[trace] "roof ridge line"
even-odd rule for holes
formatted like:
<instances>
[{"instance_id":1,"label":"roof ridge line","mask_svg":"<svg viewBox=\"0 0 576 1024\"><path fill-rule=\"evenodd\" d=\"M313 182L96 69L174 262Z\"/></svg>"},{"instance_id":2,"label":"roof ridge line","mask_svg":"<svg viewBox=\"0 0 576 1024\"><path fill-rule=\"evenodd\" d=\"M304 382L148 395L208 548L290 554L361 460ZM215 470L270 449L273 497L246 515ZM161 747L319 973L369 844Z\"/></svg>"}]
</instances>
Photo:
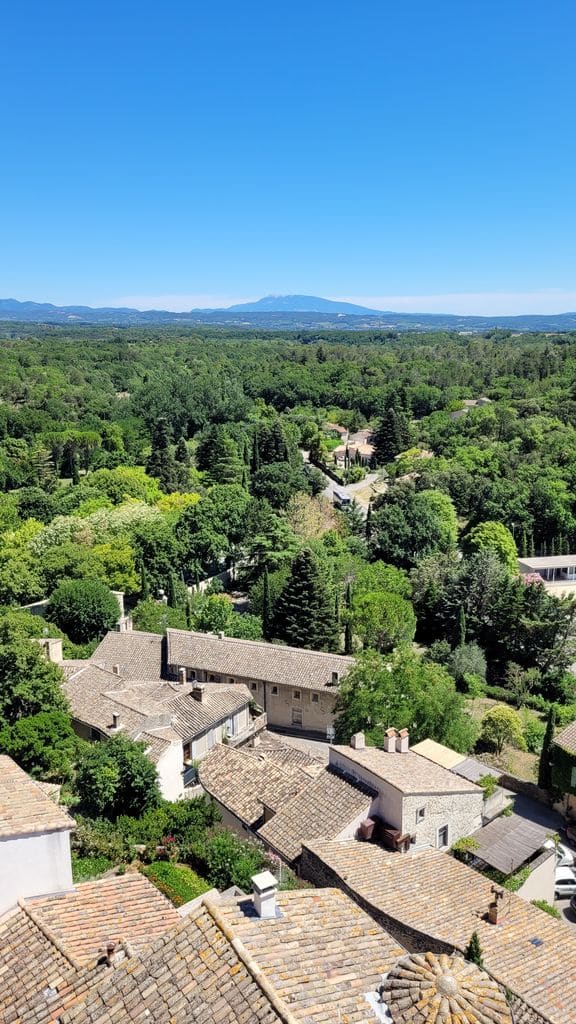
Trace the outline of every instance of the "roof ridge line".
<instances>
[{"instance_id":1,"label":"roof ridge line","mask_svg":"<svg viewBox=\"0 0 576 1024\"><path fill-rule=\"evenodd\" d=\"M241 939L234 935L232 930L220 912L213 900L208 897L203 900L202 904L218 928L224 936L253 979L270 1003L283 1024L302 1024L290 1010L266 977L262 969L253 957Z\"/></svg>"},{"instance_id":2,"label":"roof ridge line","mask_svg":"<svg viewBox=\"0 0 576 1024\"><path fill-rule=\"evenodd\" d=\"M232 641L251 647L256 647L267 649L281 650L328 658L340 658L354 661L354 656L342 654L334 652L327 652L281 644L276 644L262 640L252 640L245 638L238 638L229 636L219 637L217 633L186 630L174 628L168 628L166 634L175 633L187 636L199 636L216 640L220 642Z\"/></svg>"},{"instance_id":3,"label":"roof ridge line","mask_svg":"<svg viewBox=\"0 0 576 1024\"><path fill-rule=\"evenodd\" d=\"M48 925L37 914L33 912L29 904L23 899L19 897L18 904L32 922L44 936L49 941L77 972L82 972L84 969L83 965L67 950L64 944Z\"/></svg>"}]
</instances>

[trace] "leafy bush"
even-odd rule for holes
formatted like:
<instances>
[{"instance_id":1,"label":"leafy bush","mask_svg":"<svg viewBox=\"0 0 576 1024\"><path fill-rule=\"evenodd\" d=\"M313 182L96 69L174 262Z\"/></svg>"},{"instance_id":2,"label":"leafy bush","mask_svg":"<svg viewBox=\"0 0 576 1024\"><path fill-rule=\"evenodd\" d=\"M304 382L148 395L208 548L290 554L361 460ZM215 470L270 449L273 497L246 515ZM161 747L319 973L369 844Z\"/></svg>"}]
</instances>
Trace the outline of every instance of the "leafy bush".
<instances>
[{"instance_id":1,"label":"leafy bush","mask_svg":"<svg viewBox=\"0 0 576 1024\"><path fill-rule=\"evenodd\" d=\"M489 773L480 778L477 782L477 785L481 787L485 794L485 798L492 796L498 787L498 779Z\"/></svg>"},{"instance_id":2,"label":"leafy bush","mask_svg":"<svg viewBox=\"0 0 576 1024\"><path fill-rule=\"evenodd\" d=\"M569 724L576 719L576 704L568 704L566 705L557 705L556 712L556 723L559 728L562 728Z\"/></svg>"},{"instance_id":3,"label":"leafy bush","mask_svg":"<svg viewBox=\"0 0 576 1024\"><path fill-rule=\"evenodd\" d=\"M524 719L522 732L528 751L535 753L539 753L542 748L546 727L544 723L530 715L526 715Z\"/></svg>"},{"instance_id":4,"label":"leafy bush","mask_svg":"<svg viewBox=\"0 0 576 1024\"><path fill-rule=\"evenodd\" d=\"M86 857L80 857L72 853L72 867L73 881L76 883L82 883L99 877L112 868L113 862L104 856Z\"/></svg>"},{"instance_id":5,"label":"leafy bush","mask_svg":"<svg viewBox=\"0 0 576 1024\"><path fill-rule=\"evenodd\" d=\"M155 861L141 870L144 874L177 908L206 892L210 887L208 883L187 866L177 865L164 861Z\"/></svg>"},{"instance_id":6,"label":"leafy bush","mask_svg":"<svg viewBox=\"0 0 576 1024\"><path fill-rule=\"evenodd\" d=\"M227 829L219 829L193 844L191 851L195 865L211 885L221 890L236 885L248 892L251 887L251 877L263 869L267 862L263 849L250 841L243 840Z\"/></svg>"},{"instance_id":7,"label":"leafy bush","mask_svg":"<svg viewBox=\"0 0 576 1024\"><path fill-rule=\"evenodd\" d=\"M104 743L85 744L78 762L76 784L82 810L91 816L112 819L128 814L138 816L151 807L157 806L161 801L156 768L146 755L144 742L132 740L121 734L117 734Z\"/></svg>"},{"instance_id":8,"label":"leafy bush","mask_svg":"<svg viewBox=\"0 0 576 1024\"><path fill-rule=\"evenodd\" d=\"M459 646L452 652L448 666L449 671L459 685L463 683L466 677L470 675L479 678L482 683L486 677L486 660L483 650L475 643L470 643Z\"/></svg>"},{"instance_id":9,"label":"leafy bush","mask_svg":"<svg viewBox=\"0 0 576 1024\"><path fill-rule=\"evenodd\" d=\"M101 636L115 625L119 617L119 608L117 600L105 584L95 580L70 580L61 584L52 594L46 609L47 617L63 630L73 642L82 644L96 637Z\"/></svg>"},{"instance_id":10,"label":"leafy bush","mask_svg":"<svg viewBox=\"0 0 576 1024\"><path fill-rule=\"evenodd\" d=\"M83 859L105 858L114 864L130 859L130 850L123 837L112 823L104 819L91 820L75 814L77 826L72 835L71 842L73 856Z\"/></svg>"}]
</instances>

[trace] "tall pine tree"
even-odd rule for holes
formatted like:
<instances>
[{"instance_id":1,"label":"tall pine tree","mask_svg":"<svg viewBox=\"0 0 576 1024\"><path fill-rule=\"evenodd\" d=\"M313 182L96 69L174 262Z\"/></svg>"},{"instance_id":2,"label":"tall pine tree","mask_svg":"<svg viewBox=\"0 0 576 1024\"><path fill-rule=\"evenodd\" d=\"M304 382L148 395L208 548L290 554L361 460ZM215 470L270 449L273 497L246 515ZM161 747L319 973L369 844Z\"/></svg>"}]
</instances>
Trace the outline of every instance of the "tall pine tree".
<instances>
[{"instance_id":1,"label":"tall pine tree","mask_svg":"<svg viewBox=\"0 0 576 1024\"><path fill-rule=\"evenodd\" d=\"M291 646L302 647L318 650L335 650L338 642L338 632L334 612L334 599L316 555L309 549L304 549L294 557L290 575L277 603L274 618L274 635Z\"/></svg>"},{"instance_id":2,"label":"tall pine tree","mask_svg":"<svg viewBox=\"0 0 576 1024\"><path fill-rule=\"evenodd\" d=\"M375 459L378 465L392 462L396 456L407 449L410 445L411 436L409 423L404 413L393 408L387 408L372 437L372 443L375 449Z\"/></svg>"},{"instance_id":3,"label":"tall pine tree","mask_svg":"<svg viewBox=\"0 0 576 1024\"><path fill-rule=\"evenodd\" d=\"M268 641L272 639L273 632L272 619L272 606L270 590L268 569L266 567L263 573L262 610L263 638Z\"/></svg>"},{"instance_id":4,"label":"tall pine tree","mask_svg":"<svg viewBox=\"0 0 576 1024\"><path fill-rule=\"evenodd\" d=\"M164 417L160 417L154 427L152 437L152 450L147 462L146 469L149 475L156 477L165 492L170 493L178 489L179 477L177 464L171 444L168 423Z\"/></svg>"}]
</instances>

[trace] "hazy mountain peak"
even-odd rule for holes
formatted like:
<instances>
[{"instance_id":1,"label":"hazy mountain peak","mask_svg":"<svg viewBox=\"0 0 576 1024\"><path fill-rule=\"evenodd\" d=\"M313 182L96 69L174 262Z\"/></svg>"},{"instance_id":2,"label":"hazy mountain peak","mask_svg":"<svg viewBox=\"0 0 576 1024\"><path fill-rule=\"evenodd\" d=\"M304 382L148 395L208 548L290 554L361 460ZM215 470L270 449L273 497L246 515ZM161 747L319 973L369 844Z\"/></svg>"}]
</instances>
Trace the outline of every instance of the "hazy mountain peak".
<instances>
[{"instance_id":1,"label":"hazy mountain peak","mask_svg":"<svg viewBox=\"0 0 576 1024\"><path fill-rule=\"evenodd\" d=\"M309 295L269 295L250 303L239 304L228 307L229 312L323 312L335 314L341 313L350 315L369 314L377 312L373 309L350 303L337 301Z\"/></svg>"}]
</instances>

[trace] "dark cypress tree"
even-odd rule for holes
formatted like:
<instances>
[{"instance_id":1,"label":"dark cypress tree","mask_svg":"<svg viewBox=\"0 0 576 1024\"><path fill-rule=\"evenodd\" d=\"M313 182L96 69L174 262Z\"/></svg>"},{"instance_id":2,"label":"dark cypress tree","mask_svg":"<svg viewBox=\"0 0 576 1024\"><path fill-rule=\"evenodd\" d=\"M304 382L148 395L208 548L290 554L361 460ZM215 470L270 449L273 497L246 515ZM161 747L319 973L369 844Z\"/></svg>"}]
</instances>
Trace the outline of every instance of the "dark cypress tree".
<instances>
[{"instance_id":1,"label":"dark cypress tree","mask_svg":"<svg viewBox=\"0 0 576 1024\"><path fill-rule=\"evenodd\" d=\"M332 650L336 648L338 640L338 632L334 614L334 600L316 555L309 549L303 549L293 560L290 576L277 602L274 619L274 635L292 646L321 650Z\"/></svg>"},{"instance_id":2,"label":"dark cypress tree","mask_svg":"<svg viewBox=\"0 0 576 1024\"><path fill-rule=\"evenodd\" d=\"M263 586L262 609L263 636L266 641L272 640L272 607L270 590L268 569L265 568L263 574Z\"/></svg>"},{"instance_id":3,"label":"dark cypress tree","mask_svg":"<svg viewBox=\"0 0 576 1024\"><path fill-rule=\"evenodd\" d=\"M527 557L528 553L528 543L526 530L527 529L523 528L521 533L519 549L520 557Z\"/></svg>"},{"instance_id":4,"label":"dark cypress tree","mask_svg":"<svg viewBox=\"0 0 576 1024\"><path fill-rule=\"evenodd\" d=\"M189 465L190 459L188 449L184 437L180 437L177 444L175 452L175 460L185 466Z\"/></svg>"},{"instance_id":5,"label":"dark cypress tree","mask_svg":"<svg viewBox=\"0 0 576 1024\"><path fill-rule=\"evenodd\" d=\"M344 641L344 653L350 656L353 652L353 637L351 617L352 593L351 583L349 581L346 588L345 607L346 605L346 615Z\"/></svg>"},{"instance_id":6,"label":"dark cypress tree","mask_svg":"<svg viewBox=\"0 0 576 1024\"><path fill-rule=\"evenodd\" d=\"M464 646L466 643L466 633L467 629L466 618L465 610L463 605L461 605L459 610L458 629L458 646Z\"/></svg>"},{"instance_id":7,"label":"dark cypress tree","mask_svg":"<svg viewBox=\"0 0 576 1024\"><path fill-rule=\"evenodd\" d=\"M187 627L190 631L192 628L192 604L190 595L189 594L186 603L186 621Z\"/></svg>"},{"instance_id":8,"label":"dark cypress tree","mask_svg":"<svg viewBox=\"0 0 576 1024\"><path fill-rule=\"evenodd\" d=\"M167 596L168 601L168 605L173 608L177 607L178 602L177 600L176 579L174 573L170 573L168 581Z\"/></svg>"},{"instance_id":9,"label":"dark cypress tree","mask_svg":"<svg viewBox=\"0 0 576 1024\"><path fill-rule=\"evenodd\" d=\"M160 485L165 492L169 493L178 489L179 476L176 462L170 441L170 435L167 421L164 417L160 417L155 424L152 437L152 449L151 454L147 461L146 469L148 474L158 479Z\"/></svg>"},{"instance_id":10,"label":"dark cypress tree","mask_svg":"<svg viewBox=\"0 0 576 1024\"><path fill-rule=\"evenodd\" d=\"M391 463L396 456L409 447L410 443L410 429L408 421L404 413L393 408L387 408L372 437L372 443L375 449L375 457L377 464Z\"/></svg>"},{"instance_id":11,"label":"dark cypress tree","mask_svg":"<svg viewBox=\"0 0 576 1024\"><path fill-rule=\"evenodd\" d=\"M535 557L535 546L534 535L532 531L529 536L528 547L528 557Z\"/></svg>"},{"instance_id":12,"label":"dark cypress tree","mask_svg":"<svg viewBox=\"0 0 576 1024\"><path fill-rule=\"evenodd\" d=\"M242 471L242 477L241 482L242 486L245 490L249 490L249 483L250 485L248 467L244 464Z\"/></svg>"},{"instance_id":13,"label":"dark cypress tree","mask_svg":"<svg viewBox=\"0 0 576 1024\"><path fill-rule=\"evenodd\" d=\"M243 445L243 461L246 466L250 466L251 452L248 438L245 435Z\"/></svg>"},{"instance_id":14,"label":"dark cypress tree","mask_svg":"<svg viewBox=\"0 0 576 1024\"><path fill-rule=\"evenodd\" d=\"M79 461L77 453L74 453L72 457L72 485L76 486L80 484Z\"/></svg>"},{"instance_id":15,"label":"dark cypress tree","mask_svg":"<svg viewBox=\"0 0 576 1024\"><path fill-rule=\"evenodd\" d=\"M369 503L367 513L365 524L365 535L366 541L370 541L372 533L372 505L373 504Z\"/></svg>"},{"instance_id":16,"label":"dark cypress tree","mask_svg":"<svg viewBox=\"0 0 576 1024\"><path fill-rule=\"evenodd\" d=\"M552 785L551 760L551 749L554 736L556 721L556 706L552 703L548 712L546 729L539 761L538 782L539 787L546 790L550 790Z\"/></svg>"},{"instance_id":17,"label":"dark cypress tree","mask_svg":"<svg viewBox=\"0 0 576 1024\"><path fill-rule=\"evenodd\" d=\"M464 952L465 959L474 964L480 968L483 968L482 948L481 947L478 933L474 931L468 944Z\"/></svg>"},{"instance_id":18,"label":"dark cypress tree","mask_svg":"<svg viewBox=\"0 0 576 1024\"><path fill-rule=\"evenodd\" d=\"M237 445L223 426L219 426L215 431L212 455L212 461L208 469L210 477L213 482L222 484L233 483L240 483L242 479L243 464L240 458Z\"/></svg>"},{"instance_id":19,"label":"dark cypress tree","mask_svg":"<svg viewBox=\"0 0 576 1024\"><path fill-rule=\"evenodd\" d=\"M141 600L146 600L150 597L150 593L147 570L144 562L141 562L140 569L140 594Z\"/></svg>"},{"instance_id":20,"label":"dark cypress tree","mask_svg":"<svg viewBox=\"0 0 576 1024\"><path fill-rule=\"evenodd\" d=\"M259 440L257 431L254 436L252 448L251 467L251 471L254 475L260 468L261 463L260 459Z\"/></svg>"}]
</instances>

